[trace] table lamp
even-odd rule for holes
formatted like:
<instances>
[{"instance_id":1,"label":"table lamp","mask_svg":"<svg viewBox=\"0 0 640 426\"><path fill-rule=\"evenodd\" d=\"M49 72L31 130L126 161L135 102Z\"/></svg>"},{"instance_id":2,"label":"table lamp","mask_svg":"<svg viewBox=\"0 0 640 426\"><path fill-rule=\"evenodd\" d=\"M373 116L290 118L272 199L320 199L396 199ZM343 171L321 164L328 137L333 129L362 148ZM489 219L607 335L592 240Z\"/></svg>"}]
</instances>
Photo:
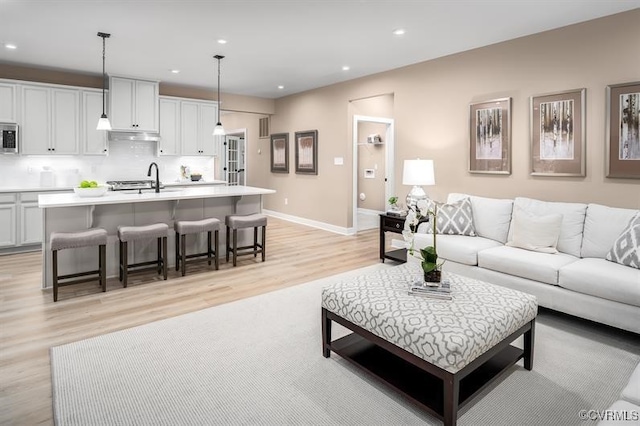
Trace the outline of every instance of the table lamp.
<instances>
[{"instance_id":1,"label":"table lamp","mask_svg":"<svg viewBox=\"0 0 640 426\"><path fill-rule=\"evenodd\" d=\"M415 208L419 200L427 200L427 195L421 186L424 185L435 185L434 169L433 160L424 160L417 159L413 160L405 160L403 170L403 185L414 185L406 197L406 202L407 208Z\"/></svg>"}]
</instances>

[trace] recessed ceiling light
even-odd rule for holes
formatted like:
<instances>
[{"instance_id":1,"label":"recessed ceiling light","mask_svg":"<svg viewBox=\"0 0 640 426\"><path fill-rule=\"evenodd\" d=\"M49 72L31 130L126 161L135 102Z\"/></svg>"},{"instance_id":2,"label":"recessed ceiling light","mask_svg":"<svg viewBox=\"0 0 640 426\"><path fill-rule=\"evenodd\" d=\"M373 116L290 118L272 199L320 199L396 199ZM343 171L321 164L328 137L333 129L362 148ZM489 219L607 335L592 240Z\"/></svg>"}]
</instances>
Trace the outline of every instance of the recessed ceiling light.
<instances>
[{"instance_id":1,"label":"recessed ceiling light","mask_svg":"<svg viewBox=\"0 0 640 426\"><path fill-rule=\"evenodd\" d=\"M3 46L5 46L5 48L13 50L17 49L17 46L15 44L7 43Z\"/></svg>"},{"instance_id":2,"label":"recessed ceiling light","mask_svg":"<svg viewBox=\"0 0 640 426\"><path fill-rule=\"evenodd\" d=\"M218 38L217 43L222 44L226 44L227 42L227 40L223 39L219 39Z\"/></svg>"},{"instance_id":3,"label":"recessed ceiling light","mask_svg":"<svg viewBox=\"0 0 640 426\"><path fill-rule=\"evenodd\" d=\"M350 70L350 67L346 65L342 67L343 72L344 71L346 71Z\"/></svg>"},{"instance_id":4,"label":"recessed ceiling light","mask_svg":"<svg viewBox=\"0 0 640 426\"><path fill-rule=\"evenodd\" d=\"M398 36L403 35L405 34L405 30L400 28L393 31L394 36L395 35Z\"/></svg>"},{"instance_id":5,"label":"recessed ceiling light","mask_svg":"<svg viewBox=\"0 0 640 426\"><path fill-rule=\"evenodd\" d=\"M276 87L281 90L285 88L284 87L283 85L280 85Z\"/></svg>"},{"instance_id":6,"label":"recessed ceiling light","mask_svg":"<svg viewBox=\"0 0 640 426\"><path fill-rule=\"evenodd\" d=\"M180 70L176 69L171 69L170 72L174 74L176 74L180 73Z\"/></svg>"}]
</instances>

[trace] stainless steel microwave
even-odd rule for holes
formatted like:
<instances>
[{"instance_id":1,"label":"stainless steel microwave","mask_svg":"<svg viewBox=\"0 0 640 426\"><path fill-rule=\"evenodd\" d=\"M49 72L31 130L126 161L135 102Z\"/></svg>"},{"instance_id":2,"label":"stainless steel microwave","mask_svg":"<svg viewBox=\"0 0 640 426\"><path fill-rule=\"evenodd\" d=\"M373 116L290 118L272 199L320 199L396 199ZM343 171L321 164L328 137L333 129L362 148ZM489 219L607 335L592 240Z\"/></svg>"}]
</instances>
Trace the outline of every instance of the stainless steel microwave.
<instances>
[{"instance_id":1,"label":"stainless steel microwave","mask_svg":"<svg viewBox=\"0 0 640 426\"><path fill-rule=\"evenodd\" d=\"M9 154L7 153L17 154L19 151L19 128L18 124L14 123L0 123L0 153Z\"/></svg>"}]
</instances>

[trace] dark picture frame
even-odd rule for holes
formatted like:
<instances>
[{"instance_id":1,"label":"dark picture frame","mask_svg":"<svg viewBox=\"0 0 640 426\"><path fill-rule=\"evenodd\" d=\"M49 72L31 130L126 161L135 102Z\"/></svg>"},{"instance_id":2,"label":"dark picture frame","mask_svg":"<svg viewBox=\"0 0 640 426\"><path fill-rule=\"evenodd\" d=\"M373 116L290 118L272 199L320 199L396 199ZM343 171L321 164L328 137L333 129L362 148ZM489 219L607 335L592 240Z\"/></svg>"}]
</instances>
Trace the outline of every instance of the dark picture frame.
<instances>
[{"instance_id":1,"label":"dark picture frame","mask_svg":"<svg viewBox=\"0 0 640 426\"><path fill-rule=\"evenodd\" d=\"M305 131L295 132L295 173L302 174L307 174L318 175L318 170L317 164L318 162L317 156L318 146L318 130Z\"/></svg>"},{"instance_id":2,"label":"dark picture frame","mask_svg":"<svg viewBox=\"0 0 640 426\"><path fill-rule=\"evenodd\" d=\"M470 104L469 117L470 123L469 132L469 172L474 173L511 175L511 97L506 98L494 99Z\"/></svg>"},{"instance_id":3,"label":"dark picture frame","mask_svg":"<svg viewBox=\"0 0 640 426\"><path fill-rule=\"evenodd\" d=\"M289 173L289 133L279 133L270 135L270 155L271 173Z\"/></svg>"},{"instance_id":4,"label":"dark picture frame","mask_svg":"<svg viewBox=\"0 0 640 426\"><path fill-rule=\"evenodd\" d=\"M606 176L612 178L640 178L640 82L634 82L606 86Z\"/></svg>"},{"instance_id":5,"label":"dark picture frame","mask_svg":"<svg viewBox=\"0 0 640 426\"><path fill-rule=\"evenodd\" d=\"M565 91L531 96L530 100L531 162L531 176L567 176L584 177L586 173L586 88Z\"/></svg>"}]
</instances>

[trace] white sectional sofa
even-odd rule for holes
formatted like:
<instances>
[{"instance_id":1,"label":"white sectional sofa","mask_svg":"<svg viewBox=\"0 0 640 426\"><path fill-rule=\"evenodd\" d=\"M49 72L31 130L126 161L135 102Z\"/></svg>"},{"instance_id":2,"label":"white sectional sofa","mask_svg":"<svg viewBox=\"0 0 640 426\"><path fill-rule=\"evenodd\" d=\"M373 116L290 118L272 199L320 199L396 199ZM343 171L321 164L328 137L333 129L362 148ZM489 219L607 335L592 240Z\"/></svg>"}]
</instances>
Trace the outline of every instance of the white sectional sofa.
<instances>
[{"instance_id":1,"label":"white sectional sofa","mask_svg":"<svg viewBox=\"0 0 640 426\"><path fill-rule=\"evenodd\" d=\"M602 420L598 422L598 426L618 426L636 424L640 421L640 363L633 372L627 385L621 392L620 399L614 402L605 412L593 413L587 413L592 415L588 418L593 419L600 417Z\"/></svg>"},{"instance_id":2,"label":"white sectional sofa","mask_svg":"<svg viewBox=\"0 0 640 426\"><path fill-rule=\"evenodd\" d=\"M640 210L613 208L596 204L549 202L519 197L514 200L486 198L461 194L449 194L447 204L470 198L475 236L437 234L437 249L439 257L446 260L444 270L530 293L538 297L538 305L640 334L640 270L604 259L632 219L640 214ZM562 218L556 221L559 227L555 254L510 246L514 238L514 211L521 217L523 211L531 218ZM432 245L432 235L426 233L427 225L421 224L414 238L414 249ZM551 223L544 230L554 228ZM518 219L521 230L523 221Z\"/></svg>"}]
</instances>

